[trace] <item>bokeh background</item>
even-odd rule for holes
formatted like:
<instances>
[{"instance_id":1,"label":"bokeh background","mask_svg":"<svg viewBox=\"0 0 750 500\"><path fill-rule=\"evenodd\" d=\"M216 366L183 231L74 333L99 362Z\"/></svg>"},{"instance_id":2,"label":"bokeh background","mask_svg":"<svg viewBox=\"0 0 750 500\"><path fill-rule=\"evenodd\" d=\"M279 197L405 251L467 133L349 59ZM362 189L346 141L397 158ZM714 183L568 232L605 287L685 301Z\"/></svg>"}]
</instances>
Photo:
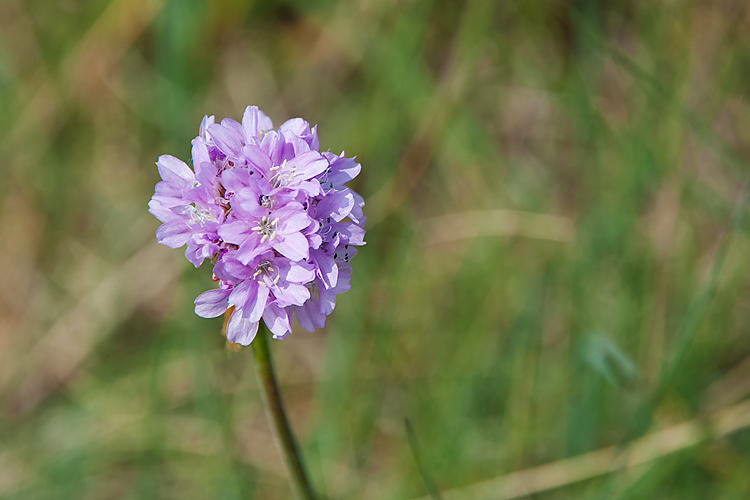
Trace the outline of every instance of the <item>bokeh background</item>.
<instances>
[{"instance_id":1,"label":"bokeh background","mask_svg":"<svg viewBox=\"0 0 750 500\"><path fill-rule=\"evenodd\" d=\"M246 105L257 104L278 124L298 115L318 125L322 148L357 156L364 169L352 186L366 198L368 242L354 261L353 289L341 297L325 329L312 334L300 330L272 347L291 417L316 489L327 499L425 499L430 489L452 499L750 499L750 230L746 182L750 175L750 9L744 0L599 1L361 0L337 2L206 0L2 0L0 9L0 499L285 499L291 495L261 407L248 349L230 353L221 334L222 320L201 320L191 310L194 297L212 286L210 266L193 269L179 252L156 244L157 221L145 211L158 176L154 163L161 153L189 159L191 141L204 114L240 119Z\"/></svg>"}]
</instances>

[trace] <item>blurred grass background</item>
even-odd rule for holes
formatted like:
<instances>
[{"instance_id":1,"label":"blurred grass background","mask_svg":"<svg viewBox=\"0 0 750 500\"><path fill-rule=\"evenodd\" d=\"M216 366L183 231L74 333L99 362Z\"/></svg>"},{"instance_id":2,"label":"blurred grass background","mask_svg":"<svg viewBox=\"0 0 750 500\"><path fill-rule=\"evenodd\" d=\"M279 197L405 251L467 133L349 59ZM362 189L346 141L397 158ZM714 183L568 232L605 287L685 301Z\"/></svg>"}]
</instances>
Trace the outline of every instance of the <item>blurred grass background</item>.
<instances>
[{"instance_id":1,"label":"blurred grass background","mask_svg":"<svg viewBox=\"0 0 750 500\"><path fill-rule=\"evenodd\" d=\"M208 264L195 271L178 252L155 244L156 221L145 209L158 177L154 163L160 153L187 159L203 114L239 119L246 104L257 104L278 124L297 115L319 125L322 148L357 156L364 170L353 186L367 199L368 244L354 261L353 289L341 297L326 329L312 334L297 330L288 340L271 344L289 410L316 487L326 498L411 499L428 494L416 460L446 498L625 499L750 499L750 313L750 227L744 186L750 174L750 7L742 0L691 2L392 0L337 2L206 0L3 0L0 4L0 250L0 499L284 499L290 493L259 402L249 351L226 352L220 321L195 317L192 298L212 286ZM414 457L403 419L409 418L420 452Z\"/></svg>"}]
</instances>

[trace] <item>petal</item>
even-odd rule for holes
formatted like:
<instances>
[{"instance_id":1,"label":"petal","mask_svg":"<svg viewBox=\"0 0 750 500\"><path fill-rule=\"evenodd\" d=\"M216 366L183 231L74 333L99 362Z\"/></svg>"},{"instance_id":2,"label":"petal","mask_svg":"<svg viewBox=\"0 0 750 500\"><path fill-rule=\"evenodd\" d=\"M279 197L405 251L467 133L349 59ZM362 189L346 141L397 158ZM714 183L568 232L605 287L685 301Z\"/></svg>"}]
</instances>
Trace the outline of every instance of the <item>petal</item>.
<instances>
[{"instance_id":1,"label":"petal","mask_svg":"<svg viewBox=\"0 0 750 500\"><path fill-rule=\"evenodd\" d=\"M311 150L319 151L319 140L317 132L317 124L311 130L310 135L304 139L309 143Z\"/></svg>"},{"instance_id":2,"label":"petal","mask_svg":"<svg viewBox=\"0 0 750 500\"><path fill-rule=\"evenodd\" d=\"M148 205L149 207L149 212L162 222L168 222L175 219L183 219L180 215L175 214L172 210L163 205L159 199L155 196L153 196Z\"/></svg>"},{"instance_id":3,"label":"petal","mask_svg":"<svg viewBox=\"0 0 750 500\"><path fill-rule=\"evenodd\" d=\"M290 141L292 145L294 151L294 155L297 156L307 152L311 150L309 145L302 137L292 136Z\"/></svg>"},{"instance_id":4,"label":"petal","mask_svg":"<svg viewBox=\"0 0 750 500\"><path fill-rule=\"evenodd\" d=\"M350 180L354 179L361 171L361 165L356 162L354 158L345 158L343 151L340 156L336 156L330 153L321 153L330 161L330 169L326 176L324 176L326 181L331 183L335 186L341 186Z\"/></svg>"},{"instance_id":5,"label":"petal","mask_svg":"<svg viewBox=\"0 0 750 500\"><path fill-rule=\"evenodd\" d=\"M320 182L315 180L311 181L304 181L294 184L294 189L305 192L307 194L312 197L319 196L322 192Z\"/></svg>"},{"instance_id":6,"label":"petal","mask_svg":"<svg viewBox=\"0 0 750 500\"><path fill-rule=\"evenodd\" d=\"M304 211L288 210L280 210L274 212L271 217L275 219L277 216L280 220L278 231L282 234L287 234L300 231L308 227L313 221Z\"/></svg>"},{"instance_id":7,"label":"petal","mask_svg":"<svg viewBox=\"0 0 750 500\"><path fill-rule=\"evenodd\" d=\"M241 124L235 120L228 118L224 118L221 122L221 126L222 126L234 132L237 137L239 138L240 142L245 143L242 141L243 135L243 129Z\"/></svg>"},{"instance_id":8,"label":"petal","mask_svg":"<svg viewBox=\"0 0 750 500\"><path fill-rule=\"evenodd\" d=\"M329 191L322 199L316 207L316 214L318 219L326 219L330 217L337 222L339 222L349 215L355 205L355 200L353 194L346 189L341 191Z\"/></svg>"},{"instance_id":9,"label":"petal","mask_svg":"<svg viewBox=\"0 0 750 500\"><path fill-rule=\"evenodd\" d=\"M161 244L165 245L171 248L178 248L186 244L192 234L192 231L189 225L183 220L172 220L161 225L156 232L156 236Z\"/></svg>"},{"instance_id":10,"label":"petal","mask_svg":"<svg viewBox=\"0 0 750 500\"><path fill-rule=\"evenodd\" d=\"M203 246L197 244L194 240L196 239L192 237L188 239L185 254L186 259L193 264L195 268L199 268L205 258L202 254Z\"/></svg>"},{"instance_id":11,"label":"petal","mask_svg":"<svg viewBox=\"0 0 750 500\"><path fill-rule=\"evenodd\" d=\"M196 166L204 162L209 163L211 162L207 144L201 137L197 137L192 140L192 149L191 153L193 165ZM198 169L196 168L196 174Z\"/></svg>"},{"instance_id":12,"label":"petal","mask_svg":"<svg viewBox=\"0 0 750 500\"><path fill-rule=\"evenodd\" d=\"M252 140L256 140L264 133L273 129L273 124L269 117L256 106L248 106L243 114L242 125L243 128L248 141Z\"/></svg>"},{"instance_id":13,"label":"petal","mask_svg":"<svg viewBox=\"0 0 750 500\"><path fill-rule=\"evenodd\" d=\"M243 308L243 316L252 321L257 322L261 319L264 310L266 306L269 294L269 290L267 286L260 285L256 282L257 291L254 295L250 295Z\"/></svg>"},{"instance_id":14,"label":"petal","mask_svg":"<svg viewBox=\"0 0 750 500\"><path fill-rule=\"evenodd\" d=\"M222 259L223 263L222 270L236 279L247 279L252 277L255 271L253 266L245 265L235 258L228 258Z\"/></svg>"},{"instance_id":15,"label":"petal","mask_svg":"<svg viewBox=\"0 0 750 500\"><path fill-rule=\"evenodd\" d=\"M161 181L156 184L154 196L152 198L158 201L166 207L184 206L190 203L184 199L184 192L187 186L186 185L173 182Z\"/></svg>"},{"instance_id":16,"label":"petal","mask_svg":"<svg viewBox=\"0 0 750 500\"><path fill-rule=\"evenodd\" d=\"M258 232L252 232L244 243L240 247L237 251L235 257L242 263L246 265L250 264L255 258L271 248L271 244L270 240L260 241L263 239Z\"/></svg>"},{"instance_id":17,"label":"petal","mask_svg":"<svg viewBox=\"0 0 750 500\"><path fill-rule=\"evenodd\" d=\"M252 231L250 224L244 221L237 220L222 224L218 230L218 234L225 242L237 245L243 244L255 231Z\"/></svg>"},{"instance_id":18,"label":"petal","mask_svg":"<svg viewBox=\"0 0 750 500\"><path fill-rule=\"evenodd\" d=\"M298 233L292 233L279 238L274 238L273 248L286 257L294 261L300 261L309 257L309 245L306 237L297 232Z\"/></svg>"},{"instance_id":19,"label":"petal","mask_svg":"<svg viewBox=\"0 0 750 500\"><path fill-rule=\"evenodd\" d=\"M242 144L240 136L236 131L218 124L214 124L208 126L208 132L220 150L225 154L234 158L238 157L242 149Z\"/></svg>"},{"instance_id":20,"label":"petal","mask_svg":"<svg viewBox=\"0 0 750 500\"><path fill-rule=\"evenodd\" d=\"M195 180L194 172L182 161L170 155L161 155L156 163L159 174L164 181L171 182L175 182L181 185L187 185L192 184Z\"/></svg>"},{"instance_id":21,"label":"petal","mask_svg":"<svg viewBox=\"0 0 750 500\"><path fill-rule=\"evenodd\" d=\"M278 165L282 163L282 155L284 144L276 131L270 131L263 136L260 146L267 154L273 164Z\"/></svg>"},{"instance_id":22,"label":"petal","mask_svg":"<svg viewBox=\"0 0 750 500\"><path fill-rule=\"evenodd\" d=\"M292 305L300 306L310 298L310 292L306 286L296 283L287 283L286 285L275 288L273 293L276 295L277 301L280 305L284 307Z\"/></svg>"},{"instance_id":23,"label":"petal","mask_svg":"<svg viewBox=\"0 0 750 500\"><path fill-rule=\"evenodd\" d=\"M327 290L336 286L339 272L338 271L338 267L333 257L322 251L315 251L313 254L318 270L318 276L324 284Z\"/></svg>"},{"instance_id":24,"label":"petal","mask_svg":"<svg viewBox=\"0 0 750 500\"><path fill-rule=\"evenodd\" d=\"M300 307L296 306L291 307L293 310L298 323L303 329L309 332L315 332L315 326L306 307L305 307L307 303Z\"/></svg>"},{"instance_id":25,"label":"petal","mask_svg":"<svg viewBox=\"0 0 750 500\"><path fill-rule=\"evenodd\" d=\"M348 216L351 220L359 226L364 227L366 221L366 217L364 217L363 211L361 205L355 204Z\"/></svg>"},{"instance_id":26,"label":"petal","mask_svg":"<svg viewBox=\"0 0 750 500\"><path fill-rule=\"evenodd\" d=\"M307 180L325 171L330 166L322 155L316 151L311 150L295 157L288 163L288 169L295 168L295 179L300 180Z\"/></svg>"},{"instance_id":27,"label":"petal","mask_svg":"<svg viewBox=\"0 0 750 500\"><path fill-rule=\"evenodd\" d=\"M345 236L346 242L351 245L355 245L360 246L365 245L364 239L365 231L363 228L356 224L352 223L338 223L336 226L336 230L343 236Z\"/></svg>"},{"instance_id":28,"label":"petal","mask_svg":"<svg viewBox=\"0 0 750 500\"><path fill-rule=\"evenodd\" d=\"M232 313L232 315L227 325L226 332L228 342L237 343L246 346L250 344L256 335L258 328L258 322L253 322L248 319L243 317L239 312Z\"/></svg>"},{"instance_id":29,"label":"petal","mask_svg":"<svg viewBox=\"0 0 750 500\"><path fill-rule=\"evenodd\" d=\"M209 125L214 124L215 120L215 115L207 116L209 115L204 115L199 128L199 137L206 141L208 138L206 132Z\"/></svg>"},{"instance_id":30,"label":"petal","mask_svg":"<svg viewBox=\"0 0 750 500\"><path fill-rule=\"evenodd\" d=\"M247 159L248 163L258 168L263 175L269 176L273 165L269 156L265 151L258 146L250 144L245 146L242 151L243 156Z\"/></svg>"},{"instance_id":31,"label":"petal","mask_svg":"<svg viewBox=\"0 0 750 500\"><path fill-rule=\"evenodd\" d=\"M204 162L200 164L194 163L194 165L198 165L198 172L196 175L196 179L199 183L206 191L206 195L210 194L209 202L214 200L213 191L213 187L216 180L217 170L216 166L212 163L208 162Z\"/></svg>"},{"instance_id":32,"label":"petal","mask_svg":"<svg viewBox=\"0 0 750 500\"><path fill-rule=\"evenodd\" d=\"M213 274L222 281L227 283L233 285L239 284L242 280L235 277L226 272L225 267L227 261L226 254L222 257L221 257L213 269Z\"/></svg>"},{"instance_id":33,"label":"petal","mask_svg":"<svg viewBox=\"0 0 750 500\"><path fill-rule=\"evenodd\" d=\"M241 310L246 302L250 299L250 297L256 294L258 286L256 280L246 279L240 283L232 290L228 300L229 304L233 306L238 310Z\"/></svg>"},{"instance_id":34,"label":"petal","mask_svg":"<svg viewBox=\"0 0 750 500\"><path fill-rule=\"evenodd\" d=\"M315 327L320 328L325 327L326 315L322 313L320 301L318 297L316 297L305 303L303 306L307 311Z\"/></svg>"},{"instance_id":35,"label":"petal","mask_svg":"<svg viewBox=\"0 0 750 500\"><path fill-rule=\"evenodd\" d=\"M250 174L247 170L238 168L228 168L221 172L221 182L225 189L231 192L237 192L251 184Z\"/></svg>"},{"instance_id":36,"label":"petal","mask_svg":"<svg viewBox=\"0 0 750 500\"><path fill-rule=\"evenodd\" d=\"M289 318L287 311L272 303L267 306L263 314L263 320L275 338L284 338L291 330Z\"/></svg>"},{"instance_id":37,"label":"petal","mask_svg":"<svg viewBox=\"0 0 750 500\"><path fill-rule=\"evenodd\" d=\"M293 118L288 120L281 125L278 130L284 132L290 132L295 135L301 137L309 135L311 131L310 126L308 122L301 118Z\"/></svg>"},{"instance_id":38,"label":"petal","mask_svg":"<svg viewBox=\"0 0 750 500\"><path fill-rule=\"evenodd\" d=\"M230 290L220 289L212 289L200 294L195 300L195 313L199 316L205 318L214 318L223 314L229 306L228 302L228 298L231 292Z\"/></svg>"},{"instance_id":39,"label":"petal","mask_svg":"<svg viewBox=\"0 0 750 500\"><path fill-rule=\"evenodd\" d=\"M336 286L326 292L331 294L336 295L349 291L351 287L351 267L347 265L339 265L339 273Z\"/></svg>"},{"instance_id":40,"label":"petal","mask_svg":"<svg viewBox=\"0 0 750 500\"><path fill-rule=\"evenodd\" d=\"M326 293L325 291L321 291L319 296L320 302L320 309L322 314L326 316L330 315L333 311L335 307L335 295L331 293Z\"/></svg>"},{"instance_id":41,"label":"petal","mask_svg":"<svg viewBox=\"0 0 750 500\"><path fill-rule=\"evenodd\" d=\"M314 266L304 261L298 262L289 262L288 267L280 268L280 273L283 272L284 274L282 277L285 281L304 284L313 280L315 276Z\"/></svg>"}]
</instances>

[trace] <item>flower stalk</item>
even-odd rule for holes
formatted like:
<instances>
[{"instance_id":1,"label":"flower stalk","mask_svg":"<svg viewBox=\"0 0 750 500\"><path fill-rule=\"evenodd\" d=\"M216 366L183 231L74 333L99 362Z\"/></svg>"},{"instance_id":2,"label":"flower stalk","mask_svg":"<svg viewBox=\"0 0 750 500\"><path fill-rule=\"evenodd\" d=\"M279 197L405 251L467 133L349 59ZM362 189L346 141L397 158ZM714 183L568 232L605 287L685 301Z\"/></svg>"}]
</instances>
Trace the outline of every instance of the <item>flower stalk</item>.
<instances>
[{"instance_id":1,"label":"flower stalk","mask_svg":"<svg viewBox=\"0 0 750 500\"><path fill-rule=\"evenodd\" d=\"M294 438L281 398L270 353L267 329L263 324L251 345L255 362L256 373L267 418L271 426L275 442L281 456L296 500L314 500L315 496L304 468L299 450Z\"/></svg>"}]
</instances>

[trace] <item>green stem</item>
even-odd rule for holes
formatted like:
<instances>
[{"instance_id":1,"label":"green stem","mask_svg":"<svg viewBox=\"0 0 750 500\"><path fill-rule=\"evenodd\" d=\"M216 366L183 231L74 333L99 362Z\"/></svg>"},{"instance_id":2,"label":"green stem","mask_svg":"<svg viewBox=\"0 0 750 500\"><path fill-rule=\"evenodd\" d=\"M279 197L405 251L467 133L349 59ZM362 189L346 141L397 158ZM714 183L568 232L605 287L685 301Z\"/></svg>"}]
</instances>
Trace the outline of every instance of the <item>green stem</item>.
<instances>
[{"instance_id":1,"label":"green stem","mask_svg":"<svg viewBox=\"0 0 750 500\"><path fill-rule=\"evenodd\" d=\"M296 500L314 500L315 496L311 487L303 466L300 454L284 409L274 371L269 348L267 328L261 322L258 333L251 345L255 361L256 373L268 421L271 425L275 443L282 457L294 495Z\"/></svg>"}]
</instances>

